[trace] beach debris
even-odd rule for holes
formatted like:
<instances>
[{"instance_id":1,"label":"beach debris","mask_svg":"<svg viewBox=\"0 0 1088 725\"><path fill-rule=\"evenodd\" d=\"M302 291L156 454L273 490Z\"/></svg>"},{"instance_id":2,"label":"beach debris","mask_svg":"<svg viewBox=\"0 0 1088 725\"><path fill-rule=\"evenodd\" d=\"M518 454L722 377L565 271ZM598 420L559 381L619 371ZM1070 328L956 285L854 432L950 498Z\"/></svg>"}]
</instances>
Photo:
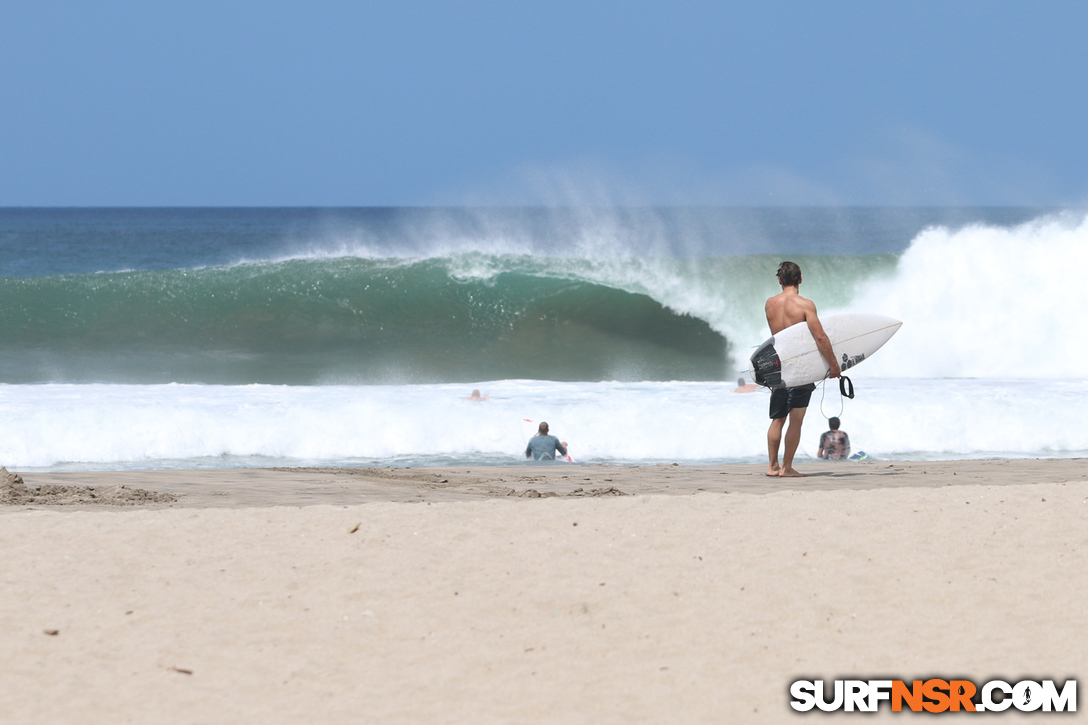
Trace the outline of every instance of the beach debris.
<instances>
[{"instance_id":1,"label":"beach debris","mask_svg":"<svg viewBox=\"0 0 1088 725\"><path fill-rule=\"evenodd\" d=\"M59 630L55 629L45 629L44 628L43 633L49 636L58 636L59 634Z\"/></svg>"},{"instance_id":2,"label":"beach debris","mask_svg":"<svg viewBox=\"0 0 1088 725\"><path fill-rule=\"evenodd\" d=\"M630 494L625 493L613 486L597 488L586 491L580 487L567 494L567 496L586 497L617 496L625 496Z\"/></svg>"},{"instance_id":3,"label":"beach debris","mask_svg":"<svg viewBox=\"0 0 1088 725\"><path fill-rule=\"evenodd\" d=\"M176 667L177 666L171 666L166 669L182 674L188 675L192 675L193 671L188 669Z\"/></svg>"},{"instance_id":4,"label":"beach debris","mask_svg":"<svg viewBox=\"0 0 1088 725\"><path fill-rule=\"evenodd\" d=\"M554 492L541 492L535 489L528 489L521 491L512 488L502 489L492 489L492 495L530 498L573 497L625 496L629 495L612 486L586 490L580 486L570 492L561 494Z\"/></svg>"},{"instance_id":5,"label":"beach debris","mask_svg":"<svg viewBox=\"0 0 1088 725\"><path fill-rule=\"evenodd\" d=\"M27 489L23 481L22 477L17 474L12 474L4 467L0 469L0 503L8 503L10 499L15 499L26 495Z\"/></svg>"},{"instance_id":6,"label":"beach debris","mask_svg":"<svg viewBox=\"0 0 1088 725\"><path fill-rule=\"evenodd\" d=\"M361 522L356 524L348 531L349 534L353 534L357 532L361 526Z\"/></svg>"},{"instance_id":7,"label":"beach debris","mask_svg":"<svg viewBox=\"0 0 1088 725\"><path fill-rule=\"evenodd\" d=\"M178 500L178 496L139 489L132 489L120 484L108 487L56 486L43 486L33 489L28 488L19 474L9 472L6 468L0 468L0 505L74 505L95 504L125 506L154 503L171 503Z\"/></svg>"},{"instance_id":8,"label":"beach debris","mask_svg":"<svg viewBox=\"0 0 1088 725\"><path fill-rule=\"evenodd\" d=\"M529 489L519 492L514 489L509 489L508 493L505 495L529 498L543 498L556 497L560 494L553 492L546 492L542 493L534 489Z\"/></svg>"}]
</instances>

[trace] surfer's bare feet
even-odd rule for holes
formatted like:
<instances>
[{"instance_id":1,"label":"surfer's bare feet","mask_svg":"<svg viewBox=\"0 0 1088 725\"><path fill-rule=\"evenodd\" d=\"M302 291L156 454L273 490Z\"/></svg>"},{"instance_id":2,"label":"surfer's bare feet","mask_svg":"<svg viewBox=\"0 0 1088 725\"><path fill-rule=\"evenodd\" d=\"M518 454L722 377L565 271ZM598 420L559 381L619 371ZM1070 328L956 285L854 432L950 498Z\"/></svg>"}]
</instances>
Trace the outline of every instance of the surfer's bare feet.
<instances>
[{"instance_id":1,"label":"surfer's bare feet","mask_svg":"<svg viewBox=\"0 0 1088 725\"><path fill-rule=\"evenodd\" d=\"M776 464L775 466L771 466L768 470L765 475L769 477L778 477L780 474L780 469Z\"/></svg>"},{"instance_id":2,"label":"surfer's bare feet","mask_svg":"<svg viewBox=\"0 0 1088 725\"><path fill-rule=\"evenodd\" d=\"M797 471L791 467L781 470L777 475L780 477L806 477L806 474L801 473Z\"/></svg>"}]
</instances>

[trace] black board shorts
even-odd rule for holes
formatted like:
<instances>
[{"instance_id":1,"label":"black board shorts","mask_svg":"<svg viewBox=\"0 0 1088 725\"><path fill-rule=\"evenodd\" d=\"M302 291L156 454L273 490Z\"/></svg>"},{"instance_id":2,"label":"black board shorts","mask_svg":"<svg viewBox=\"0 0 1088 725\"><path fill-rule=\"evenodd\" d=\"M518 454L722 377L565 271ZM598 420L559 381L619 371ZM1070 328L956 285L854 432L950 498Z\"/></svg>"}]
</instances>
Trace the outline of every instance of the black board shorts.
<instances>
[{"instance_id":1,"label":"black board shorts","mask_svg":"<svg viewBox=\"0 0 1088 725\"><path fill-rule=\"evenodd\" d=\"M810 383L805 385L791 388L781 388L773 389L771 393L769 414L772 420L788 417L789 411L796 408L807 408L812 394L815 389L815 383Z\"/></svg>"}]
</instances>

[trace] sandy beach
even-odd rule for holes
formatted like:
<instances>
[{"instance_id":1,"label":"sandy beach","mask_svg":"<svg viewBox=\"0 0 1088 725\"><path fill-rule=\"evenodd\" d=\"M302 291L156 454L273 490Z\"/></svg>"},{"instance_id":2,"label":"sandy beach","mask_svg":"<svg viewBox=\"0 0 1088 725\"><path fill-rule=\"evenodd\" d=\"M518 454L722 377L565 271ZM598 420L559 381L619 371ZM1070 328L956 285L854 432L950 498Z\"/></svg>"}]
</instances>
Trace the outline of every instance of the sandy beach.
<instances>
[{"instance_id":1,"label":"sandy beach","mask_svg":"<svg viewBox=\"0 0 1088 725\"><path fill-rule=\"evenodd\" d=\"M401 722L719 723L793 721L787 688L794 679L962 677L976 681L1079 677L1088 667L1088 578L1082 556L1088 545L1088 462L1076 459L806 464L807 480L770 479L760 466L532 466L442 469L317 469L23 473L22 504L0 506L3 575L0 701L4 723ZM48 486L70 486L45 503ZM883 710L878 719L911 717Z\"/></svg>"}]
</instances>

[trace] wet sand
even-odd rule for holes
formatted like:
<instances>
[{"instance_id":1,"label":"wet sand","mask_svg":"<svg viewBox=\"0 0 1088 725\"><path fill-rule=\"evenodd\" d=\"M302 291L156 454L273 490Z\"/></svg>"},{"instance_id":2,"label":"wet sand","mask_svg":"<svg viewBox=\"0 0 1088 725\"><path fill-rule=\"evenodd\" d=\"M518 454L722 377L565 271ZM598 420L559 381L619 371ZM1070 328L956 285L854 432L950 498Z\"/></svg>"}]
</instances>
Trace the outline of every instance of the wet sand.
<instances>
[{"instance_id":1,"label":"wet sand","mask_svg":"<svg viewBox=\"0 0 1088 725\"><path fill-rule=\"evenodd\" d=\"M441 468L297 468L21 473L29 489L41 486L90 486L101 489L117 485L177 496L174 507L240 507L340 505L380 502L432 502L477 501L493 497L578 496L622 493L630 495L688 495L701 492L763 494L789 490L810 491L883 489L901 487L927 487L981 483L998 485L1088 480L1088 459L1031 459L922 462L807 462L798 469L810 475L803 479L768 478L765 465L691 466L669 465L635 467L556 464Z\"/></svg>"},{"instance_id":2,"label":"wet sand","mask_svg":"<svg viewBox=\"0 0 1088 725\"><path fill-rule=\"evenodd\" d=\"M963 676L971 680L1076 677L1088 670L1088 566L1088 463L1082 459L919 463L806 464L807 480L767 479L761 466L689 467L526 466L438 469L165 471L22 474L28 492L47 485L140 490L177 496L172 503L1 506L0 709L9 723L224 722L433 722L694 723L794 721L787 690L794 678Z\"/></svg>"}]
</instances>

